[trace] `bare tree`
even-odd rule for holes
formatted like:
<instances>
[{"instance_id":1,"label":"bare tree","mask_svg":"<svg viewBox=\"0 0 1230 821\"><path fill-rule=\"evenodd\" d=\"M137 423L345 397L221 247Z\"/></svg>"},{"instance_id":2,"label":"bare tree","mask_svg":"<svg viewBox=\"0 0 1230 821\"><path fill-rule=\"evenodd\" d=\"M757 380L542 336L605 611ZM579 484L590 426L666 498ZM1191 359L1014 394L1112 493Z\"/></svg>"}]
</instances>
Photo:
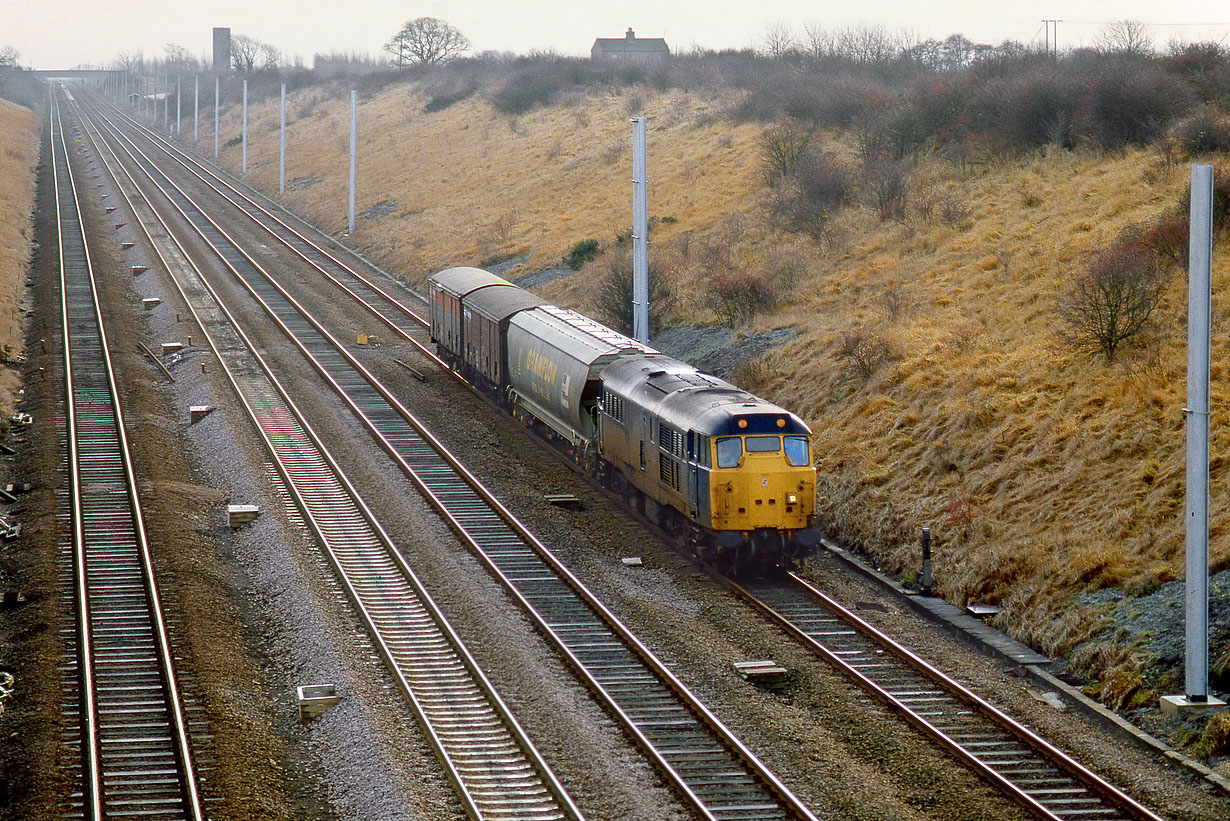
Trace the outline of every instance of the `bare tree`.
<instances>
[{"instance_id":1,"label":"bare tree","mask_svg":"<svg viewBox=\"0 0 1230 821\"><path fill-rule=\"evenodd\" d=\"M249 36L240 34L231 37L231 56L233 69L242 74L251 74L258 69L265 70L275 70L279 67L281 60L281 52L275 47Z\"/></svg>"},{"instance_id":2,"label":"bare tree","mask_svg":"<svg viewBox=\"0 0 1230 821\"><path fill-rule=\"evenodd\" d=\"M762 52L771 59L780 59L798 51L800 47L799 41L795 34L786 24L780 22L767 25Z\"/></svg>"},{"instance_id":3,"label":"bare tree","mask_svg":"<svg viewBox=\"0 0 1230 821\"><path fill-rule=\"evenodd\" d=\"M168 69L173 71L178 70L186 70L190 67L191 59L186 48L180 45L172 43L164 44L165 64Z\"/></svg>"},{"instance_id":4,"label":"bare tree","mask_svg":"<svg viewBox=\"0 0 1230 821\"><path fill-rule=\"evenodd\" d=\"M1103 355L1108 364L1124 344L1147 329L1164 293L1167 282L1167 270L1155 255L1131 242L1120 242L1095 254L1084 271L1075 276L1070 288L1059 300L1058 313L1063 325L1059 335L1075 349Z\"/></svg>"},{"instance_id":5,"label":"bare tree","mask_svg":"<svg viewBox=\"0 0 1230 821\"><path fill-rule=\"evenodd\" d=\"M246 35L236 34L231 37L231 56L233 68L238 72L244 74L251 74L255 69L261 46L260 42L253 38Z\"/></svg>"},{"instance_id":6,"label":"bare tree","mask_svg":"<svg viewBox=\"0 0 1230 821\"><path fill-rule=\"evenodd\" d=\"M1097 37L1097 45L1099 50L1105 53L1113 53L1140 56L1149 55L1153 50L1153 36L1145 23L1137 20L1123 19L1109 22Z\"/></svg>"},{"instance_id":7,"label":"bare tree","mask_svg":"<svg viewBox=\"0 0 1230 821\"><path fill-rule=\"evenodd\" d=\"M14 47L7 45L0 49L0 67L16 68L21 53L14 48Z\"/></svg>"},{"instance_id":8,"label":"bare tree","mask_svg":"<svg viewBox=\"0 0 1230 821\"><path fill-rule=\"evenodd\" d=\"M811 144L813 137L813 131L798 121L790 120L767 128L757 140L761 153L761 163L762 177L767 185L772 187L791 177L800 160L804 156Z\"/></svg>"},{"instance_id":9,"label":"bare tree","mask_svg":"<svg viewBox=\"0 0 1230 821\"><path fill-rule=\"evenodd\" d=\"M280 67L281 59L281 54L279 49L269 44L262 43L260 48L261 66L263 70L274 71Z\"/></svg>"},{"instance_id":10,"label":"bare tree","mask_svg":"<svg viewBox=\"0 0 1230 821\"><path fill-rule=\"evenodd\" d=\"M145 61L141 51L133 52L123 51L118 53L114 59L113 64L119 70L130 73L139 71L143 69Z\"/></svg>"},{"instance_id":11,"label":"bare tree","mask_svg":"<svg viewBox=\"0 0 1230 821\"><path fill-rule=\"evenodd\" d=\"M901 37L895 35L882 25L855 25L841 29L835 35L836 53L860 65L870 65L887 62L899 55L902 49Z\"/></svg>"},{"instance_id":12,"label":"bare tree","mask_svg":"<svg viewBox=\"0 0 1230 821\"><path fill-rule=\"evenodd\" d=\"M625 247L614 249L608 253L604 262L605 273L599 281L598 289L594 296L594 310L614 328L626 334L631 334L633 329L633 268L630 250ZM678 298L669 281L669 274L659 262L651 259L648 273L650 336L654 336L661 331L666 318L677 305Z\"/></svg>"},{"instance_id":13,"label":"bare tree","mask_svg":"<svg viewBox=\"0 0 1230 821\"><path fill-rule=\"evenodd\" d=\"M384 47L391 54L390 61L395 67L404 67L415 64L426 65L439 65L450 61L469 49L470 41L457 29L445 21L431 17L420 17L405 23L402 28Z\"/></svg>"},{"instance_id":14,"label":"bare tree","mask_svg":"<svg viewBox=\"0 0 1230 821\"><path fill-rule=\"evenodd\" d=\"M818 23L809 23L804 26L804 47L810 59L818 61L832 56L835 50L834 36Z\"/></svg>"}]
</instances>

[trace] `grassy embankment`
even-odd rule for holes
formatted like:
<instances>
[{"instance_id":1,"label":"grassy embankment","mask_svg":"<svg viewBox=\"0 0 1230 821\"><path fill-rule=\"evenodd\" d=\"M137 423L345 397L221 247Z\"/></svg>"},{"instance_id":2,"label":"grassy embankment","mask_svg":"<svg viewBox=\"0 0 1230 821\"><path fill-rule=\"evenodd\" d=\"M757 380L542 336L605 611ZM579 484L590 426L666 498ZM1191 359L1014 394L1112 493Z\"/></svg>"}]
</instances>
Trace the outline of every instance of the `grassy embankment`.
<instances>
[{"instance_id":1,"label":"grassy embankment","mask_svg":"<svg viewBox=\"0 0 1230 821\"><path fill-rule=\"evenodd\" d=\"M698 248L718 249L735 264L752 268L787 260L795 273L792 293L776 313L756 317L747 333L792 326L799 336L741 372L745 386L800 412L817 430L816 455L822 478L821 505L839 533L861 544L891 570L910 574L917 566L917 528L933 527L939 588L952 600L1002 604L1001 627L1047 652L1065 654L1101 626L1100 611L1075 605L1078 592L1107 586L1142 593L1183 573L1185 330L1185 276L1175 273L1161 311L1163 326L1153 343L1107 364L1070 351L1056 336L1055 300L1094 249L1187 199L1187 171L1153 150L1130 149L1110 154L1057 150L961 167L927 156L914 171L912 185L949 203L946 218L882 222L867 206L851 206L835 217L825 245L770 229L763 216L757 126L723 118L731 99L723 93L631 91L589 95L514 118L499 114L477 95L430 115L414 85L393 85L360 99L359 212L384 203L385 216L360 220L352 243L413 282L447 266L529 254L526 270L553 264L577 241L594 236L606 244L630 223L630 113L650 116L651 214L677 218L655 230L653 254L670 258L684 301L675 321L698 325L714 320L699 297L704 267ZM290 98L287 204L328 231L346 228L349 99L343 88L315 87ZM1228 255L1223 241L1214 256L1212 497L1228 496L1226 395ZM278 108L275 100L250 112L249 180L276 194ZM1210 530L1214 570L1230 566L1230 509L1214 503ZM1119 694L1143 692L1131 647L1102 654L1101 672L1116 663ZM545 286L543 295L582 308L590 302L595 277L584 274ZM238 107L222 111L223 138L239 134ZM849 135L828 133L832 150L852 154ZM240 148L229 147L221 162L237 170ZM851 339L864 340L862 360L848 354Z\"/></svg>"},{"instance_id":2,"label":"grassy embankment","mask_svg":"<svg viewBox=\"0 0 1230 821\"><path fill-rule=\"evenodd\" d=\"M0 371L0 418L6 419L11 413L21 377L13 362L23 349L23 329L21 303L32 250L34 201L41 121L32 111L0 98L0 214L6 215L0 222L0 362L7 363Z\"/></svg>"}]
</instances>

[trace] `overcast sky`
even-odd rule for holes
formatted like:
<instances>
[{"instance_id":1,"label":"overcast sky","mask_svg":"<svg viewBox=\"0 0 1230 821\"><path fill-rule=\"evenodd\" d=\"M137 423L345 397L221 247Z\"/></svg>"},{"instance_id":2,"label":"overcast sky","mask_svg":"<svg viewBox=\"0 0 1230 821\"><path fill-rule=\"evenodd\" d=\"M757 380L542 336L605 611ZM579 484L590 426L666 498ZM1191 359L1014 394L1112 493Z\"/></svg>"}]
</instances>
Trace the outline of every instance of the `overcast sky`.
<instances>
[{"instance_id":1,"label":"overcast sky","mask_svg":"<svg viewBox=\"0 0 1230 821\"><path fill-rule=\"evenodd\" d=\"M493 50L524 53L537 49L578 56L587 54L595 37L619 37L630 26L642 37L665 37L672 49L746 47L761 44L768 26L783 24L800 32L807 23L833 28L856 24L877 24L939 39L958 32L977 42L998 43L1006 39L1042 43L1044 18L1057 18L1060 48L1092 44L1107 21L1129 19L1149 24L1159 49L1172 39L1215 40L1230 47L1230 6L1210 0L947 0L940 1L864 0L839 4L814 0L711 0L702 3L671 0L629 0L596 3L589 0L431 0L410 3L405 0L213 0L0 0L0 45L18 49L21 65L42 69L68 68L81 63L108 65L119 52L141 52L147 57L162 57L165 44L174 43L203 58L211 51L211 27L223 26L278 47L286 56L311 65L313 54L336 51L376 54L406 20L429 15L449 21L471 40L474 51Z\"/></svg>"}]
</instances>

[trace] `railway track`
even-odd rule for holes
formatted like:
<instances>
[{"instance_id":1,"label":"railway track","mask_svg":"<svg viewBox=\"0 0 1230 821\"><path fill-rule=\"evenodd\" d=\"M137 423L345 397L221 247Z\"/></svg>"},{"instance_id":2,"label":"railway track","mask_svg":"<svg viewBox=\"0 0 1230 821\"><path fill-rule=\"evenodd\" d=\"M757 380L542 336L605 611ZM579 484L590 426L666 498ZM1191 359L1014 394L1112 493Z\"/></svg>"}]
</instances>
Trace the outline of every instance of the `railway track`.
<instances>
[{"instance_id":1,"label":"railway track","mask_svg":"<svg viewBox=\"0 0 1230 821\"><path fill-rule=\"evenodd\" d=\"M1054 819L1118 818L1159 818L1154 814L973 693L882 636L868 637L859 618L796 579L779 590L770 585L744 589L742 593L802 642L833 662L936 742L1038 817ZM336 254L245 194L218 191L311 265L376 314L400 337L414 342L412 332L424 320L373 279L351 270ZM192 172L214 189L226 189L225 179L168 142L164 150L185 158L199 170ZM503 574L498 558L488 559L495 573ZM447 489L440 494L447 500L464 498ZM527 584L527 600L540 594ZM505 584L519 585L514 573Z\"/></svg>"},{"instance_id":2,"label":"railway track","mask_svg":"<svg viewBox=\"0 0 1230 821\"><path fill-rule=\"evenodd\" d=\"M1155 815L1010 717L860 620L837 603L795 578L779 590L768 584L740 592L793 635L846 672L919 729L1029 811L1048 819L1138 818L1155 819ZM226 180L168 141L159 139L160 147L192 168L192 173L258 222L262 227L384 321L398 335L419 345L410 331L426 320L369 277L350 269L336 255L253 199L235 190L227 191Z\"/></svg>"},{"instance_id":3,"label":"railway track","mask_svg":"<svg viewBox=\"0 0 1230 821\"><path fill-rule=\"evenodd\" d=\"M727 584L804 644L855 679L864 688L1036 816L1044 819L1125 821L1130 818L1160 821L1159 817L1031 731L795 574L783 578Z\"/></svg>"},{"instance_id":4,"label":"railway track","mask_svg":"<svg viewBox=\"0 0 1230 821\"><path fill-rule=\"evenodd\" d=\"M216 221L211 220L191 197L168 178L131 142L125 148L129 161L142 169L234 274L400 466L538 624L543 633L685 799L706 819L816 818L813 814L595 597L403 406L334 337L306 312Z\"/></svg>"},{"instance_id":5,"label":"railway track","mask_svg":"<svg viewBox=\"0 0 1230 821\"><path fill-rule=\"evenodd\" d=\"M204 819L204 813L148 545L120 405L95 288L95 277L79 201L79 187L70 163L71 143L60 116L59 97L53 88L51 103L54 184L58 227L64 362L69 513L77 627L75 638L78 703L66 705L65 714L78 717L81 731L70 733L70 745L80 750L79 793L71 798L67 814L93 819L145 818Z\"/></svg>"},{"instance_id":6,"label":"railway track","mask_svg":"<svg viewBox=\"0 0 1230 821\"><path fill-rule=\"evenodd\" d=\"M283 478L287 491L323 550L379 653L412 709L470 818L580 819L582 815L443 615L314 431L235 320L161 222L157 240L149 237L219 361ZM136 184L113 156L106 163L130 208L142 216L143 224L160 224L157 215L144 203ZM89 136L100 156L106 156L95 131Z\"/></svg>"}]
</instances>

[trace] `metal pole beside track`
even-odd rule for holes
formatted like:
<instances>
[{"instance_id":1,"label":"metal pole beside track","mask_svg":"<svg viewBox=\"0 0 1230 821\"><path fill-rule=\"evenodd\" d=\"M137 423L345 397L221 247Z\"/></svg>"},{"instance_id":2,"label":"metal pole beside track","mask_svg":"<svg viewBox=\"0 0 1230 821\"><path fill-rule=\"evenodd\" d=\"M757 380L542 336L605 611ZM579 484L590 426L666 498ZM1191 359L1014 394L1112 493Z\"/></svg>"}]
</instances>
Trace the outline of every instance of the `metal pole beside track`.
<instances>
[{"instance_id":1,"label":"metal pole beside track","mask_svg":"<svg viewBox=\"0 0 1230 821\"><path fill-rule=\"evenodd\" d=\"M175 132L178 136L181 132L182 94L182 77L177 75L177 111L176 128Z\"/></svg>"},{"instance_id":2,"label":"metal pole beside track","mask_svg":"<svg viewBox=\"0 0 1230 821\"><path fill-rule=\"evenodd\" d=\"M214 156L216 160L219 155L219 112L220 90L220 76L215 74L215 93L214 116Z\"/></svg>"},{"instance_id":3,"label":"metal pole beside track","mask_svg":"<svg viewBox=\"0 0 1230 821\"><path fill-rule=\"evenodd\" d=\"M1189 702L1206 702L1208 697L1208 534L1211 271L1213 165L1197 165L1192 168L1189 250L1189 296L1187 403L1186 541L1186 652L1185 688Z\"/></svg>"},{"instance_id":4,"label":"metal pole beside track","mask_svg":"<svg viewBox=\"0 0 1230 821\"><path fill-rule=\"evenodd\" d=\"M194 144L199 144L199 75L194 75Z\"/></svg>"},{"instance_id":5,"label":"metal pole beside track","mask_svg":"<svg viewBox=\"0 0 1230 821\"><path fill-rule=\"evenodd\" d=\"M648 238L646 117L631 118L633 125L633 221L632 229L633 247L633 336L637 341L647 344L649 340Z\"/></svg>"},{"instance_id":6,"label":"metal pole beside track","mask_svg":"<svg viewBox=\"0 0 1230 821\"><path fill-rule=\"evenodd\" d=\"M242 174L246 175L247 170L248 122L248 80L244 78L243 83L242 129L242 134L241 138L242 146Z\"/></svg>"},{"instance_id":7,"label":"metal pole beside track","mask_svg":"<svg viewBox=\"0 0 1230 821\"><path fill-rule=\"evenodd\" d=\"M279 172L279 194L284 194L285 188L285 167L286 145L286 85L284 82L281 86L280 129L280 149Z\"/></svg>"},{"instance_id":8,"label":"metal pole beside track","mask_svg":"<svg viewBox=\"0 0 1230 821\"><path fill-rule=\"evenodd\" d=\"M355 230L356 171L357 159L357 128L356 124L357 112L357 90L352 90L350 105L351 112L350 125L350 155L349 190L348 234L353 234Z\"/></svg>"}]
</instances>

